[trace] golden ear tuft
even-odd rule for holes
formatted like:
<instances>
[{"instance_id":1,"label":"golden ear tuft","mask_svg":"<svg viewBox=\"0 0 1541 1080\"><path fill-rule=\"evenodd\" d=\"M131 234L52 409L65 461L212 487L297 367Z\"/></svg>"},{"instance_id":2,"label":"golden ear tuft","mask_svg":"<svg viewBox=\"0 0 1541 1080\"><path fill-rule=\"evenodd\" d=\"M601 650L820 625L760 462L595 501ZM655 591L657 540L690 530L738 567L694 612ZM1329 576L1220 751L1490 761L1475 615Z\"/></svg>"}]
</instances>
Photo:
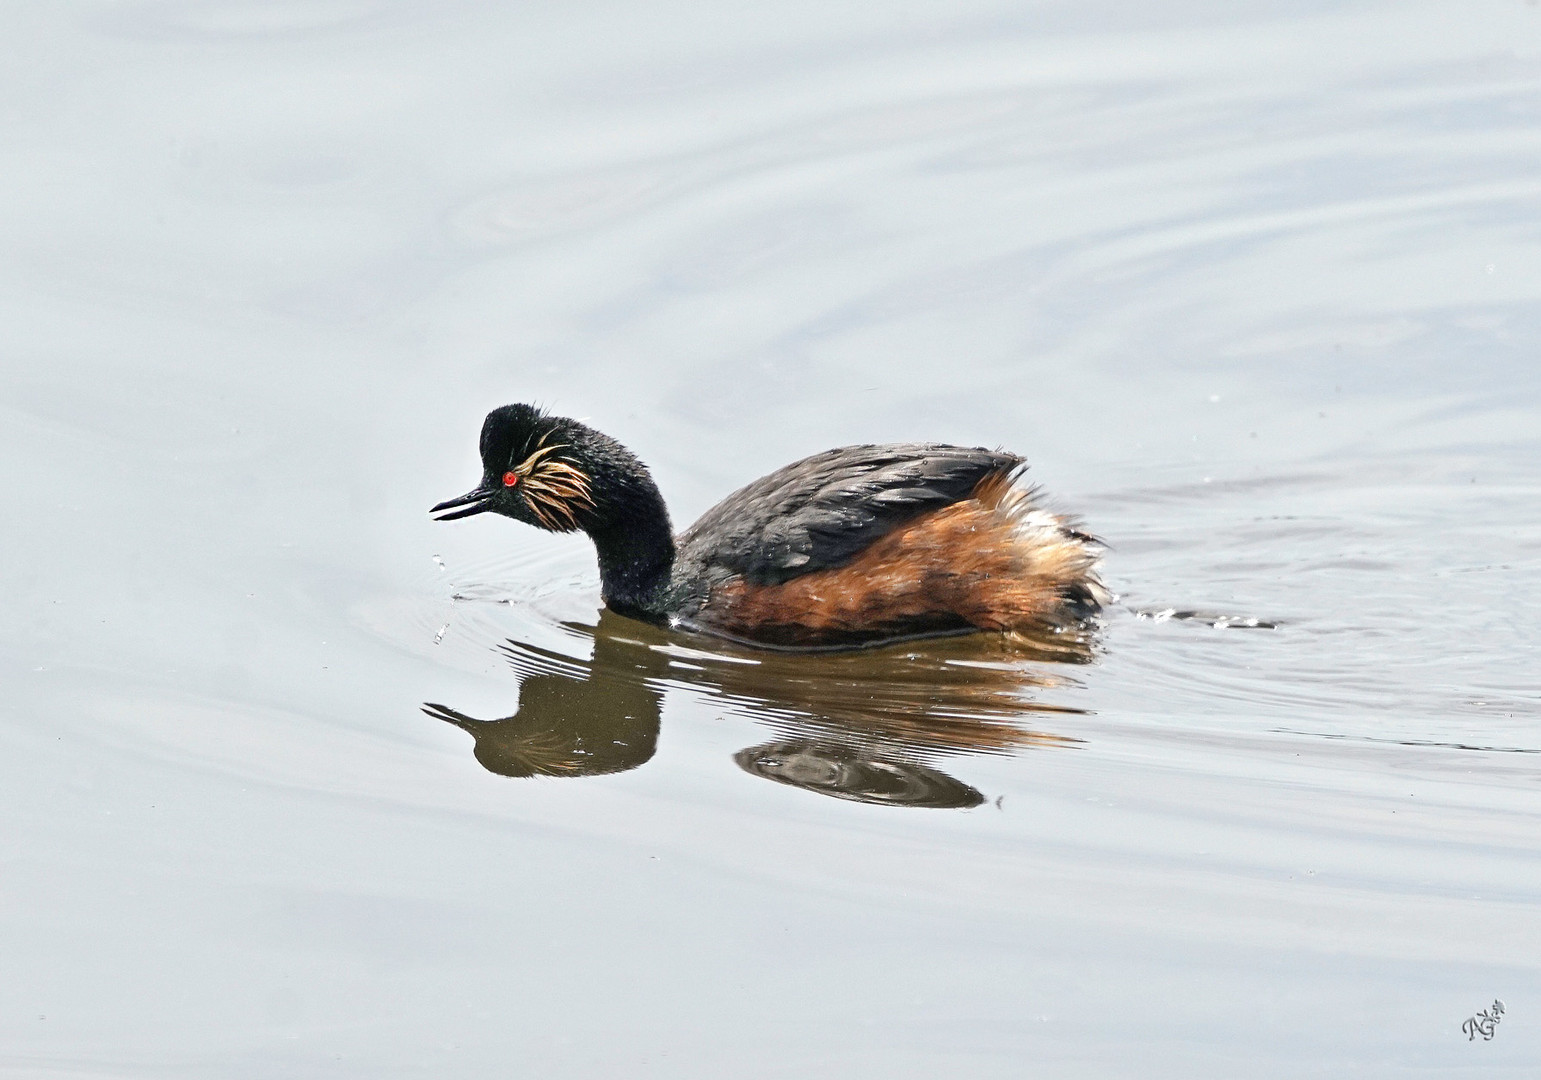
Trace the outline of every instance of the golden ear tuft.
<instances>
[{"instance_id":1,"label":"golden ear tuft","mask_svg":"<svg viewBox=\"0 0 1541 1080\"><path fill-rule=\"evenodd\" d=\"M555 451L565 448L562 444L540 447L513 469L524 478L523 493L532 511L543 526L550 530L567 532L577 529L576 512L581 509L591 509L595 506L590 489L591 478L575 465L550 457Z\"/></svg>"}]
</instances>

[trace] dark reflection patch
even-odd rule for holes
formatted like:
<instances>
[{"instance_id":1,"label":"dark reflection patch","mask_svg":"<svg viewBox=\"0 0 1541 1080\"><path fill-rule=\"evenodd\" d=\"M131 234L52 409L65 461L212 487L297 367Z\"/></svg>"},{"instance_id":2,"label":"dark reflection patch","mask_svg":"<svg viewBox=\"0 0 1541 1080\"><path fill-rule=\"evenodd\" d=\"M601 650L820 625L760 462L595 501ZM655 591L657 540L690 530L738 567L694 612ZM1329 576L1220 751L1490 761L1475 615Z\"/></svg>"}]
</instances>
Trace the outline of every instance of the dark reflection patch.
<instances>
[{"instance_id":1,"label":"dark reflection patch","mask_svg":"<svg viewBox=\"0 0 1541 1080\"><path fill-rule=\"evenodd\" d=\"M934 768L916 763L865 755L855 748L811 740L780 740L739 751L733 758L745 772L816 793L869 804L937 808L970 808L981 804L985 797L976 789Z\"/></svg>"}]
</instances>

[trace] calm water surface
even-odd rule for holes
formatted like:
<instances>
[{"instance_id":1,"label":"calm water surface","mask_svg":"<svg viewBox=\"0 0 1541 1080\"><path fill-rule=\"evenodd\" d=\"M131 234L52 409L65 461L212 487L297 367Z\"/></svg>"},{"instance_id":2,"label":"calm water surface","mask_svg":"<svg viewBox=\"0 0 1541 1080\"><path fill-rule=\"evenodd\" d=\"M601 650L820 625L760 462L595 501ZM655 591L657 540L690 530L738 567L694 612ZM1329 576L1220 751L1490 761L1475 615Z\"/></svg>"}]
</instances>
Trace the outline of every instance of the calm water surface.
<instances>
[{"instance_id":1,"label":"calm water surface","mask_svg":"<svg viewBox=\"0 0 1541 1080\"><path fill-rule=\"evenodd\" d=\"M399 0L89 0L7 7L0 102L0 444L5 447L1 726L0 1073L23 1078L300 1077L1536 1076L1541 1052L1541 9L1530 3L991 4L844 6L420 4ZM591 548L491 518L438 526L425 511L474 480L480 416L513 400L537 400L616 435L651 465L681 528L728 491L798 456L846 442L929 439L1015 448L1056 502L1110 542L1106 577L1119 596L1094 641L1047 654L961 638L818 658L757 653L601 616ZM1507 1010L1488 1041L1461 1027L1498 998Z\"/></svg>"}]
</instances>

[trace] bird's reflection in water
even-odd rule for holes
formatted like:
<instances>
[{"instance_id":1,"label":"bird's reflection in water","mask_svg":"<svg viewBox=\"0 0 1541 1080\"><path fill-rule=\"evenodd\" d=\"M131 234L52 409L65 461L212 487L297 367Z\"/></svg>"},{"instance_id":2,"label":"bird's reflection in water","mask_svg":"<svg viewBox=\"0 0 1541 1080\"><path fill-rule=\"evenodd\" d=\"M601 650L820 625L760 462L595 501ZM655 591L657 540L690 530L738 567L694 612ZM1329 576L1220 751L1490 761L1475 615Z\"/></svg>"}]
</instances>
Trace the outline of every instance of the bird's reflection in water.
<instances>
[{"instance_id":1,"label":"bird's reflection in water","mask_svg":"<svg viewBox=\"0 0 1541 1080\"><path fill-rule=\"evenodd\" d=\"M602 611L598 627L569 627L593 638L593 660L585 661L509 640L498 647L521 678L517 712L501 719L479 720L437 703L423 706L426 714L459 726L474 738L477 761L503 776L588 776L624 771L645 764L656 750L664 688L682 685L731 712L773 728L775 739L736 753L735 761L748 773L833 797L896 806L971 807L984 801L981 792L943 772L934 761L959 754L1007 754L1027 747L1071 745L1079 740L1032 730L1026 718L1083 711L1035 699L1040 691L1074 684L1072 678L1049 671L1043 661L1087 662L1093 654L1089 638L1005 642L987 635L932 639L855 653L779 653L739 648L728 642L681 636Z\"/></svg>"}]
</instances>

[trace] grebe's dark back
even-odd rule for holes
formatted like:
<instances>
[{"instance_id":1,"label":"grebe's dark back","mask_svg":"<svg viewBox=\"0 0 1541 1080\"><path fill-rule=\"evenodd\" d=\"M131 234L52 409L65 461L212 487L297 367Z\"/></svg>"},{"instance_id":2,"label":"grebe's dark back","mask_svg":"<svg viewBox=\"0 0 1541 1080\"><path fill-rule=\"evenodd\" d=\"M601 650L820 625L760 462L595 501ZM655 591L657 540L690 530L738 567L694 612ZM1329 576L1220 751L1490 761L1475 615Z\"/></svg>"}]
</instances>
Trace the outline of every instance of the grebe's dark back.
<instances>
[{"instance_id":1,"label":"grebe's dark back","mask_svg":"<svg viewBox=\"0 0 1541 1080\"><path fill-rule=\"evenodd\" d=\"M919 443L843 447L797 461L731 494L678 537L673 536L667 508L646 467L619 442L583 424L520 404L494 409L484 421L480 446L485 475L476 490L433 507L443 521L493 511L550 531L588 533L597 548L604 603L621 614L768 646L800 648L854 647L908 637L979 630L1041 634L1074 628L1095 614L1109 598L1096 573L1101 544L1035 503L1034 490L1022 484L1023 459L1003 451Z\"/></svg>"}]
</instances>

